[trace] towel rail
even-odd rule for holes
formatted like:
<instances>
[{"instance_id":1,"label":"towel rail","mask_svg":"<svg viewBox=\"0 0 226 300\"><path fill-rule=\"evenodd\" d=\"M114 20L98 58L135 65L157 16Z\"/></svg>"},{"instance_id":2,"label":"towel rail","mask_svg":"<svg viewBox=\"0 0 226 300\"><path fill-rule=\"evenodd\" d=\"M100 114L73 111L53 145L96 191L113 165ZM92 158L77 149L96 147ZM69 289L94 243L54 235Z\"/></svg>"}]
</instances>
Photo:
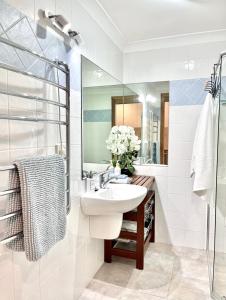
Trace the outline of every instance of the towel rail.
<instances>
[{"instance_id":1,"label":"towel rail","mask_svg":"<svg viewBox=\"0 0 226 300\"><path fill-rule=\"evenodd\" d=\"M40 118L34 118L22 116L14 116L0 115L0 119L15 120L22 121L39 122L49 123L54 124L65 125L69 125L68 123L63 121L55 120Z\"/></svg>"},{"instance_id":2,"label":"towel rail","mask_svg":"<svg viewBox=\"0 0 226 300\"><path fill-rule=\"evenodd\" d=\"M23 237L23 232L20 232L16 234L6 238L4 238L0 240L0 244L6 244L13 241L13 240L17 240L15 239Z\"/></svg>"},{"instance_id":3,"label":"towel rail","mask_svg":"<svg viewBox=\"0 0 226 300\"><path fill-rule=\"evenodd\" d=\"M27 76L31 77L44 82L54 86L63 90L67 91L69 90L65 87L48 79L42 77L31 73L26 71L20 70L9 65L2 63L0 63L0 68L2 68L8 71L10 71L21 74Z\"/></svg>"},{"instance_id":4,"label":"towel rail","mask_svg":"<svg viewBox=\"0 0 226 300\"><path fill-rule=\"evenodd\" d=\"M11 194L18 192L20 192L20 188L16 188L8 190L0 191L0 197L3 196Z\"/></svg>"},{"instance_id":5,"label":"towel rail","mask_svg":"<svg viewBox=\"0 0 226 300\"><path fill-rule=\"evenodd\" d=\"M8 165L4 166L0 166L0 171L6 171L15 169L15 165Z\"/></svg>"},{"instance_id":6,"label":"towel rail","mask_svg":"<svg viewBox=\"0 0 226 300\"><path fill-rule=\"evenodd\" d=\"M7 45L30 54L31 55L38 58L43 61L49 64L65 73L69 73L70 72L66 69L62 67L56 62L49 59L33 51L18 44L14 42L4 38L0 37L0 42L1 42Z\"/></svg>"},{"instance_id":7,"label":"towel rail","mask_svg":"<svg viewBox=\"0 0 226 300\"><path fill-rule=\"evenodd\" d=\"M18 215L21 215L22 211L23 210L20 210L13 212L2 215L0 215L0 221L2 221Z\"/></svg>"},{"instance_id":8,"label":"towel rail","mask_svg":"<svg viewBox=\"0 0 226 300\"><path fill-rule=\"evenodd\" d=\"M12 170L16 168L16 165L12 164L13 165L0 166L0 172L3 171L7 171ZM65 160L69 160L69 157L64 157ZM66 178L68 175L69 177L69 173L65 173Z\"/></svg>"},{"instance_id":9,"label":"towel rail","mask_svg":"<svg viewBox=\"0 0 226 300\"><path fill-rule=\"evenodd\" d=\"M61 103L44 98L27 94L23 93L16 93L11 91L1 90L0 88L0 94L2 94L22 98L34 100L40 102L46 102L44 103L48 104L61 107L67 109L68 107L68 106L62 103Z\"/></svg>"},{"instance_id":10,"label":"towel rail","mask_svg":"<svg viewBox=\"0 0 226 300\"><path fill-rule=\"evenodd\" d=\"M66 152L65 156L66 164L66 171L65 175L66 181L66 187L65 192L67 195L66 197L67 201L66 205L67 211L67 215L70 211L71 206L70 191L70 70L67 64L63 62L59 61L53 61L35 52L9 40L4 38L0 37L0 43L2 43L15 48L31 55L47 63L58 70L62 71L65 75L65 85L62 85L59 81L59 75L57 82L53 81L49 79L18 68L1 62L0 64L0 68L26 76L30 77L58 88L58 97L56 101L30 94L13 91L6 89L0 89L0 94L26 99L28 99L59 107L59 115L57 120L46 118L28 116L24 116L10 115L0 114L0 119L22 121L35 122L39 122L55 124L59 126L65 126L66 130ZM8 237L0 238L0 244L6 244L18 238L23 236L23 231ZM0 216L0 221L6 220L10 218L21 214L23 212L20 210L9 213L6 213ZM20 188L13 188L8 190L0 191L0 196L10 195L17 192L20 192ZM10 165L0 166L0 171L7 171L15 169L16 165ZM59 90L63 90L65 93L65 103L61 103L59 99ZM60 108L65 109L65 120L61 121Z\"/></svg>"},{"instance_id":11,"label":"towel rail","mask_svg":"<svg viewBox=\"0 0 226 300\"><path fill-rule=\"evenodd\" d=\"M17 192L20 192L20 188L13 188L15 189L5 190L0 192L0 197L3 196L9 195ZM64 191L67 193L70 191L67 189Z\"/></svg>"}]
</instances>

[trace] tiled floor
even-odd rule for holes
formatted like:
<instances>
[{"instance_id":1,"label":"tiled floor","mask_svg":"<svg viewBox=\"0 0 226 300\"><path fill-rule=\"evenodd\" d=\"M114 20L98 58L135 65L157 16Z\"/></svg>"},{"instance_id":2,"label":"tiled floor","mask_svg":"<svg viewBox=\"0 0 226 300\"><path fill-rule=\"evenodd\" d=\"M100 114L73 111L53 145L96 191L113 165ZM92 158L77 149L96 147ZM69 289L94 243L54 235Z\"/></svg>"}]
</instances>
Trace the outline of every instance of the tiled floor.
<instances>
[{"instance_id":1,"label":"tiled floor","mask_svg":"<svg viewBox=\"0 0 226 300\"><path fill-rule=\"evenodd\" d=\"M226 254L218 251L218 252L215 253L215 259L214 278L214 285L213 283L214 290L218 295L223 296L221 295L226 295Z\"/></svg>"},{"instance_id":2,"label":"tiled floor","mask_svg":"<svg viewBox=\"0 0 226 300\"><path fill-rule=\"evenodd\" d=\"M135 269L133 261L119 258L114 258L112 264L104 264L95 276L83 293L79 300L114 300L112 299L129 300L210 300L208 272L207 260L205 251L196 250L188 248L173 247L165 244L151 244L145 255L145 267L142 271Z\"/></svg>"}]
</instances>

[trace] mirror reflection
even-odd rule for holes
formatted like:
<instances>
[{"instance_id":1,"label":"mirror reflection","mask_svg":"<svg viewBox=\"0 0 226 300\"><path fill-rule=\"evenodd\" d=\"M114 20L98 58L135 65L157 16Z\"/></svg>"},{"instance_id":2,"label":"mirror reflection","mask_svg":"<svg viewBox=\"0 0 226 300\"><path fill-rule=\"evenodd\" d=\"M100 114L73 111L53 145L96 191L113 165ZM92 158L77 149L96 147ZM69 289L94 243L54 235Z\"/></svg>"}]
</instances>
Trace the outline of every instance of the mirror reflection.
<instances>
[{"instance_id":1,"label":"mirror reflection","mask_svg":"<svg viewBox=\"0 0 226 300\"><path fill-rule=\"evenodd\" d=\"M83 164L87 164L83 169L88 170L90 164L90 169L94 170L93 164L108 164L112 159L112 154L107 148L106 142L113 126L118 126L125 125L133 128L138 139L141 140L140 149L137 154L134 164L168 164L168 126L169 122L168 118L169 112L169 82L153 82L128 84L124 85L90 61L82 56L82 87L83 109Z\"/></svg>"}]
</instances>

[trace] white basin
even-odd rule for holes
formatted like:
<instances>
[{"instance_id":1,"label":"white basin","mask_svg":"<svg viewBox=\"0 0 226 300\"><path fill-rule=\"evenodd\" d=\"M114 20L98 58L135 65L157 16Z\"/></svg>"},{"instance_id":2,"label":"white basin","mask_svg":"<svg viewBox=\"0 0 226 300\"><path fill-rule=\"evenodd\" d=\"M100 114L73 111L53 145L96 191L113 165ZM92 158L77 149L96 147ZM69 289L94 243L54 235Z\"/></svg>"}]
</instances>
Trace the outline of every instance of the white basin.
<instances>
[{"instance_id":1,"label":"white basin","mask_svg":"<svg viewBox=\"0 0 226 300\"><path fill-rule=\"evenodd\" d=\"M112 239L117 238L120 232L122 223L122 217L124 213L133 209L137 207L143 200L147 193L147 189L141 186L126 184L108 184L107 189L101 189L95 192L94 191L85 193L81 196L81 203L82 209L85 214L90 216L90 233L92 237L104 239Z\"/></svg>"}]
</instances>

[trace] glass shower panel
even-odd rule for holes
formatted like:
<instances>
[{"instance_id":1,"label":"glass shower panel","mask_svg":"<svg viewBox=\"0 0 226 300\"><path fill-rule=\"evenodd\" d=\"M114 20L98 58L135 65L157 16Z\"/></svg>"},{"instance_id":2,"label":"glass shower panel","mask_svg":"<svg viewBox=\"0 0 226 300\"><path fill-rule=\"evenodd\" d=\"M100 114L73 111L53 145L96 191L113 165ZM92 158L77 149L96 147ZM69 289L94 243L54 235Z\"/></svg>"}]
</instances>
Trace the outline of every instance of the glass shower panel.
<instances>
[{"instance_id":1,"label":"glass shower panel","mask_svg":"<svg viewBox=\"0 0 226 300\"><path fill-rule=\"evenodd\" d=\"M224 299L226 300L226 59L223 59L222 68L221 92L220 96L219 117L219 126L218 149L218 155L217 178L217 183L215 207L215 213L216 217L215 224L215 249L214 254L213 277L213 295L215 299L223 300Z\"/></svg>"}]
</instances>

